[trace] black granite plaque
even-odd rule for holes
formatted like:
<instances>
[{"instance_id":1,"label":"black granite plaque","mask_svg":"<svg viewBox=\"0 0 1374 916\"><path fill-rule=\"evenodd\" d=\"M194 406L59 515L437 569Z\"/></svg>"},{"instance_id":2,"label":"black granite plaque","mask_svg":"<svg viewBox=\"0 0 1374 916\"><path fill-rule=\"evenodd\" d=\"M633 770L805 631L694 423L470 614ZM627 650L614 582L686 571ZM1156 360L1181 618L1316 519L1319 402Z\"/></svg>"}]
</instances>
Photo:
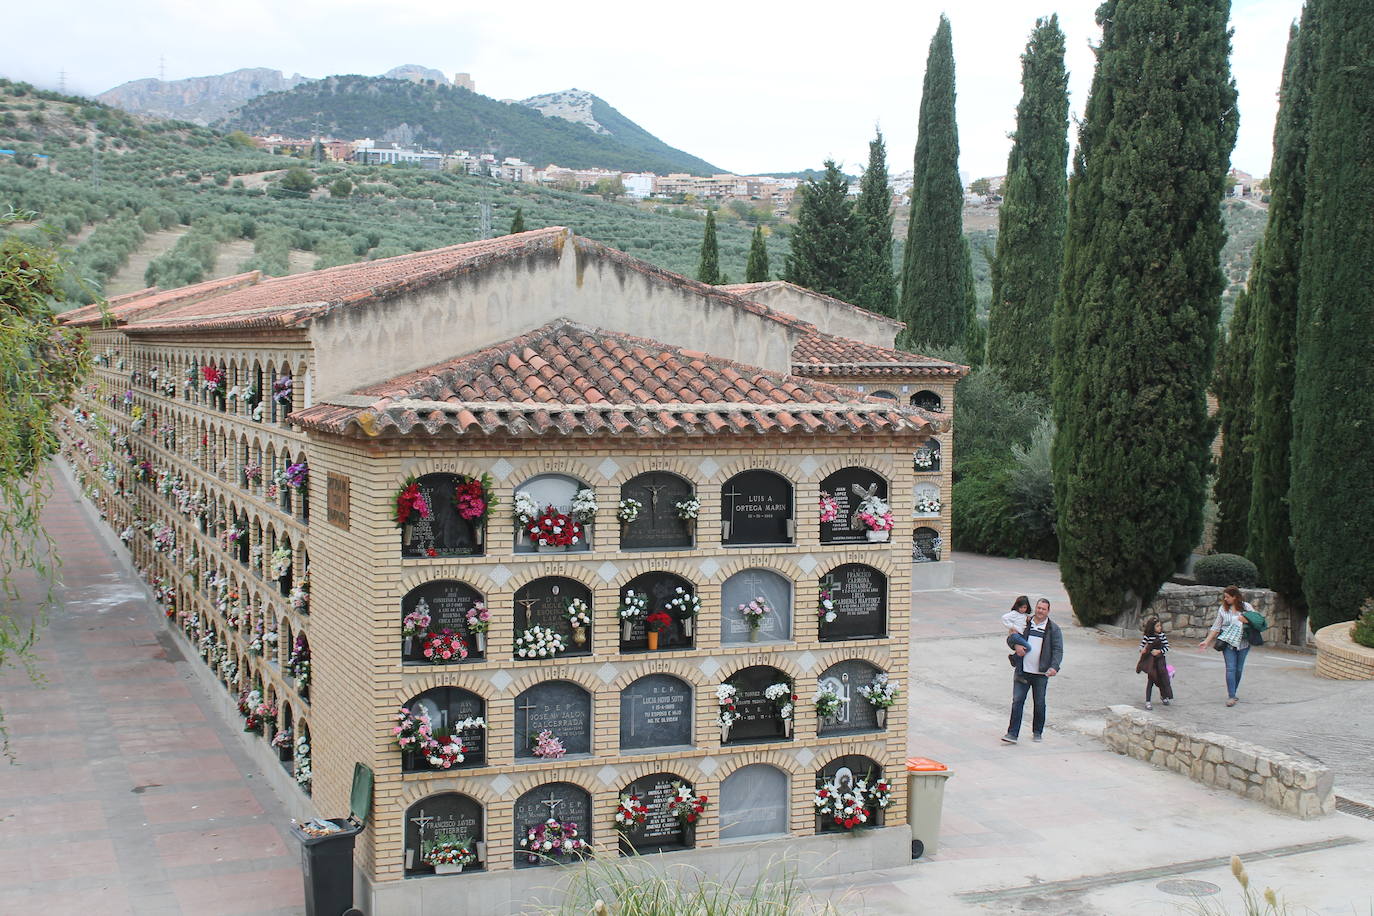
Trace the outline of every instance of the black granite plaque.
<instances>
[{"instance_id":1,"label":"black granite plaque","mask_svg":"<svg viewBox=\"0 0 1374 916\"><path fill-rule=\"evenodd\" d=\"M483 658L484 653L478 650L477 641L468 629L466 617L468 610L483 599L481 593L464 583L453 580L436 580L416 587L402 599L402 622L413 610L422 609L431 617L429 631L438 632L447 629L462 635L467 644L470 660ZM408 652L403 635L403 658L407 661L425 661L422 654L424 632L410 638Z\"/></svg>"},{"instance_id":2,"label":"black granite plaque","mask_svg":"<svg viewBox=\"0 0 1374 916\"><path fill-rule=\"evenodd\" d=\"M539 865L578 861L577 856L554 856L548 859L529 853L518 845L527 836L528 830L553 818L565 825L575 824L579 836L588 842L592 841L591 798L589 793L575 784L560 782L541 785L521 795L514 807L515 855L515 867L531 867Z\"/></svg>"},{"instance_id":3,"label":"black granite plaque","mask_svg":"<svg viewBox=\"0 0 1374 916\"><path fill-rule=\"evenodd\" d=\"M780 475L765 470L751 470L735 475L722 488L722 543L729 545L768 544L787 544L793 542L793 491L790 482Z\"/></svg>"},{"instance_id":4,"label":"black granite plaque","mask_svg":"<svg viewBox=\"0 0 1374 916\"><path fill-rule=\"evenodd\" d=\"M790 808L789 778L786 773L768 764L750 764L730 774L721 784L719 814L721 840L785 834L789 832Z\"/></svg>"},{"instance_id":5,"label":"black granite plaque","mask_svg":"<svg viewBox=\"0 0 1374 916\"><path fill-rule=\"evenodd\" d=\"M821 543L866 543L868 529L858 518L859 505L869 496L875 496L886 501L888 490L886 481L873 471L859 467L848 467L835 472L822 481L821 490L831 496L837 504L838 512L833 520L821 523L820 536Z\"/></svg>"},{"instance_id":6,"label":"black granite plaque","mask_svg":"<svg viewBox=\"0 0 1374 916\"><path fill-rule=\"evenodd\" d=\"M546 681L535 685L518 696L515 702L515 745L517 758L534 758L533 748L536 736L543 730L548 730L561 741L568 755L591 753L591 695L579 685L566 681Z\"/></svg>"},{"instance_id":7,"label":"black granite plaque","mask_svg":"<svg viewBox=\"0 0 1374 916\"><path fill-rule=\"evenodd\" d=\"M429 474L418 478L418 484L430 507L430 519L422 519L413 512L410 523L402 528L402 557L414 558L433 556L448 557L481 555L482 548L479 538L479 525L464 519L459 515L454 500L455 490L461 478L453 474Z\"/></svg>"},{"instance_id":8,"label":"black granite plaque","mask_svg":"<svg viewBox=\"0 0 1374 916\"><path fill-rule=\"evenodd\" d=\"M751 634L749 624L738 607L762 596L773 610L764 616L759 628L759 640L787 640L791 638L792 626L792 588L790 580L780 574L764 569L752 568L741 571L725 581L722 586L722 644L749 643Z\"/></svg>"},{"instance_id":9,"label":"black granite plaque","mask_svg":"<svg viewBox=\"0 0 1374 916\"><path fill-rule=\"evenodd\" d=\"M640 678L622 690L620 701L620 746L621 750L692 745L693 693L691 686L678 678L668 675L656 674Z\"/></svg>"},{"instance_id":10,"label":"black granite plaque","mask_svg":"<svg viewBox=\"0 0 1374 916\"><path fill-rule=\"evenodd\" d=\"M836 619L832 622L821 621L820 637L823 641L886 636L887 606L887 579L881 571L862 564L846 564L836 568L822 578L821 582L830 588Z\"/></svg>"},{"instance_id":11,"label":"black granite plaque","mask_svg":"<svg viewBox=\"0 0 1374 916\"><path fill-rule=\"evenodd\" d=\"M934 562L940 559L939 535L935 529L923 526L916 529L913 533L913 562Z\"/></svg>"},{"instance_id":12,"label":"black granite plaque","mask_svg":"<svg viewBox=\"0 0 1374 916\"><path fill-rule=\"evenodd\" d=\"M691 483L677 475L665 472L648 472L635 477L621 486L620 499L635 499L642 504L636 521L621 524L621 549L657 549L691 547L693 542L693 523L679 518L675 503L691 498L694 491Z\"/></svg>"},{"instance_id":13,"label":"black granite plaque","mask_svg":"<svg viewBox=\"0 0 1374 916\"><path fill-rule=\"evenodd\" d=\"M818 688L829 688L840 697L840 709L832 716L822 719L819 724L819 734L823 736L838 735L879 730L875 708L860 694L860 688L870 684L880 670L867 662L859 660L846 660L832 666L822 673L818 681Z\"/></svg>"},{"instance_id":14,"label":"black granite plaque","mask_svg":"<svg viewBox=\"0 0 1374 916\"><path fill-rule=\"evenodd\" d=\"M486 717L485 703L480 696L464 689L455 687L440 687L428 691L412 699L407 705L413 714L422 711L429 715L432 729L437 732L452 734L456 724L468 719ZM467 768L485 765L486 729L473 728L462 731L458 736L464 745L464 761L456 767Z\"/></svg>"},{"instance_id":15,"label":"black granite plaque","mask_svg":"<svg viewBox=\"0 0 1374 916\"><path fill-rule=\"evenodd\" d=\"M583 645L576 645L572 626L566 616L566 606L571 599L578 598L592 606L592 592L577 580L561 577L545 577L529 583L515 592L514 629L516 636L534 626L543 626L561 635L567 648L563 655L586 654L591 651L591 627L587 627Z\"/></svg>"},{"instance_id":16,"label":"black granite plaque","mask_svg":"<svg viewBox=\"0 0 1374 916\"><path fill-rule=\"evenodd\" d=\"M641 574L632 580L621 590L620 597L623 604L626 593L630 591L647 596L649 601L646 615L630 620L629 639L625 638L625 628L621 623L620 644L622 651L647 650L647 615L662 611L675 618L673 625L667 634L660 633L658 645L660 650L671 648L690 648L693 644L692 638L687 636L683 624L666 606L676 596L678 587L694 595L695 589L692 583L674 574L663 572Z\"/></svg>"},{"instance_id":17,"label":"black granite plaque","mask_svg":"<svg viewBox=\"0 0 1374 916\"><path fill-rule=\"evenodd\" d=\"M913 454L913 468L916 473L930 473L939 472L941 468L941 443L935 439L930 439L915 450Z\"/></svg>"},{"instance_id":18,"label":"black granite plaque","mask_svg":"<svg viewBox=\"0 0 1374 916\"><path fill-rule=\"evenodd\" d=\"M469 840L474 842L484 840L482 806L470 797L457 793L443 793L424 798L407 809L405 825L405 869L407 874L429 874L434 869L420 861L436 842ZM484 861L466 867L464 871L485 866Z\"/></svg>"},{"instance_id":19,"label":"black granite plaque","mask_svg":"<svg viewBox=\"0 0 1374 916\"><path fill-rule=\"evenodd\" d=\"M782 672L769 666L756 666L740 670L726 681L737 688L736 710L741 716L730 728L727 744L783 739L788 737L785 723L779 714L778 705L764 695L766 688L774 684L785 683L789 680Z\"/></svg>"},{"instance_id":20,"label":"black granite plaque","mask_svg":"<svg viewBox=\"0 0 1374 916\"><path fill-rule=\"evenodd\" d=\"M625 834L621 850L630 853L651 853L677 850L688 848L686 832L681 821L669 811L668 803L676 794L675 784L691 785L688 781L672 774L661 773L638 779L622 790L622 795L635 795L648 810L644 824Z\"/></svg>"}]
</instances>

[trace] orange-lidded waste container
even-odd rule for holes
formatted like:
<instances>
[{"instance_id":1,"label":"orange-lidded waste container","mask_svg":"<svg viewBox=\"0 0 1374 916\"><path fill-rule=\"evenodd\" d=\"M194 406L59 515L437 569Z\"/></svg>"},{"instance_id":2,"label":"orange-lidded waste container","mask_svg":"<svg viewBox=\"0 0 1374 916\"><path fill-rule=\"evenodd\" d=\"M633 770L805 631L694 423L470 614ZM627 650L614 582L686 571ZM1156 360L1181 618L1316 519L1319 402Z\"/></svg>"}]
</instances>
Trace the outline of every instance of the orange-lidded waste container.
<instances>
[{"instance_id":1,"label":"orange-lidded waste container","mask_svg":"<svg viewBox=\"0 0 1374 916\"><path fill-rule=\"evenodd\" d=\"M922 757L907 758L908 784L908 817L912 838L912 858L937 852L945 783L953 773L947 765L931 759Z\"/></svg>"}]
</instances>

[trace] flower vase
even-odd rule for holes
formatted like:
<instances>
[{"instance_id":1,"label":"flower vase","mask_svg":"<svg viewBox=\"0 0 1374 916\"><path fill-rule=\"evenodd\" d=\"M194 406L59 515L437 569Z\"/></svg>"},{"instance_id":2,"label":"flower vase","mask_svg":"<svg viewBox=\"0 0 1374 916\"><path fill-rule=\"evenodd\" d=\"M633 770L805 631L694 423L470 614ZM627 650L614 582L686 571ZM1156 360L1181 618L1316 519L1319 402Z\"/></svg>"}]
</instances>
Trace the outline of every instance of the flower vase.
<instances>
[{"instance_id":1,"label":"flower vase","mask_svg":"<svg viewBox=\"0 0 1374 916\"><path fill-rule=\"evenodd\" d=\"M873 543L879 543L888 542L890 535L890 531L884 530L870 530L866 532L867 540Z\"/></svg>"},{"instance_id":2,"label":"flower vase","mask_svg":"<svg viewBox=\"0 0 1374 916\"><path fill-rule=\"evenodd\" d=\"M413 524L407 523L402 525L403 547L410 547L413 539Z\"/></svg>"},{"instance_id":3,"label":"flower vase","mask_svg":"<svg viewBox=\"0 0 1374 916\"><path fill-rule=\"evenodd\" d=\"M756 643L760 641L761 637L761 628L757 626L751 626L749 634L749 642Z\"/></svg>"},{"instance_id":4,"label":"flower vase","mask_svg":"<svg viewBox=\"0 0 1374 916\"><path fill-rule=\"evenodd\" d=\"M730 725L722 724L719 726L720 730L720 740L722 745L727 744L730 730Z\"/></svg>"},{"instance_id":5,"label":"flower vase","mask_svg":"<svg viewBox=\"0 0 1374 916\"><path fill-rule=\"evenodd\" d=\"M409 636L405 636L403 639L403 654L408 657L412 654L413 637Z\"/></svg>"},{"instance_id":6,"label":"flower vase","mask_svg":"<svg viewBox=\"0 0 1374 916\"><path fill-rule=\"evenodd\" d=\"M572 641L575 646L579 648L584 647L587 642L587 637L586 628L582 626L572 626Z\"/></svg>"},{"instance_id":7,"label":"flower vase","mask_svg":"<svg viewBox=\"0 0 1374 916\"><path fill-rule=\"evenodd\" d=\"M680 621L684 637L690 640L693 636L694 624L694 618L688 617Z\"/></svg>"},{"instance_id":8,"label":"flower vase","mask_svg":"<svg viewBox=\"0 0 1374 916\"><path fill-rule=\"evenodd\" d=\"M879 729L886 729L888 713L888 709L886 708L880 707L875 709L876 724Z\"/></svg>"},{"instance_id":9,"label":"flower vase","mask_svg":"<svg viewBox=\"0 0 1374 916\"><path fill-rule=\"evenodd\" d=\"M544 553L565 552L567 547L557 545L536 544L536 553Z\"/></svg>"},{"instance_id":10,"label":"flower vase","mask_svg":"<svg viewBox=\"0 0 1374 916\"><path fill-rule=\"evenodd\" d=\"M412 771L417 769L416 760L416 751L402 751L402 765L403 771Z\"/></svg>"},{"instance_id":11,"label":"flower vase","mask_svg":"<svg viewBox=\"0 0 1374 916\"><path fill-rule=\"evenodd\" d=\"M485 523L478 522L474 527L474 540L478 548L484 547Z\"/></svg>"},{"instance_id":12,"label":"flower vase","mask_svg":"<svg viewBox=\"0 0 1374 916\"><path fill-rule=\"evenodd\" d=\"M475 643L477 650L482 653L486 652L487 634L484 632L479 632L475 634Z\"/></svg>"},{"instance_id":13,"label":"flower vase","mask_svg":"<svg viewBox=\"0 0 1374 916\"><path fill-rule=\"evenodd\" d=\"M632 639L633 624L631 619L622 620L622 639L627 642Z\"/></svg>"},{"instance_id":14,"label":"flower vase","mask_svg":"<svg viewBox=\"0 0 1374 916\"><path fill-rule=\"evenodd\" d=\"M783 720L784 724L785 736L790 740L793 736L793 730L794 720L790 717Z\"/></svg>"},{"instance_id":15,"label":"flower vase","mask_svg":"<svg viewBox=\"0 0 1374 916\"><path fill-rule=\"evenodd\" d=\"M684 846L691 848L695 846L696 823L683 822L683 842Z\"/></svg>"},{"instance_id":16,"label":"flower vase","mask_svg":"<svg viewBox=\"0 0 1374 916\"><path fill-rule=\"evenodd\" d=\"M647 632L647 639L648 649L655 652L658 648L659 638L659 633L652 629Z\"/></svg>"},{"instance_id":17,"label":"flower vase","mask_svg":"<svg viewBox=\"0 0 1374 916\"><path fill-rule=\"evenodd\" d=\"M458 874L462 872L464 866L460 864L434 864L435 875L452 874Z\"/></svg>"}]
</instances>

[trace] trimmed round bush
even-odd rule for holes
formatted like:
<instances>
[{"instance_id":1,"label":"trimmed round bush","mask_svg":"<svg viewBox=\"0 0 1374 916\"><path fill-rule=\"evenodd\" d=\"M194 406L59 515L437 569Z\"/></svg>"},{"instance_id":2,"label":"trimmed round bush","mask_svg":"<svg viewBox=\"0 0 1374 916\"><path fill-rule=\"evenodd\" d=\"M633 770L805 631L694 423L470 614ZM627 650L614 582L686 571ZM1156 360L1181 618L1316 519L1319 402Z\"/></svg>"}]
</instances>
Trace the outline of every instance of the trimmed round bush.
<instances>
[{"instance_id":1,"label":"trimmed round bush","mask_svg":"<svg viewBox=\"0 0 1374 916\"><path fill-rule=\"evenodd\" d=\"M1256 565L1243 556L1225 553L1209 555L1201 558L1195 563L1193 574L1199 584L1211 586L1236 586L1242 588L1253 588L1259 586L1259 574Z\"/></svg>"}]
</instances>

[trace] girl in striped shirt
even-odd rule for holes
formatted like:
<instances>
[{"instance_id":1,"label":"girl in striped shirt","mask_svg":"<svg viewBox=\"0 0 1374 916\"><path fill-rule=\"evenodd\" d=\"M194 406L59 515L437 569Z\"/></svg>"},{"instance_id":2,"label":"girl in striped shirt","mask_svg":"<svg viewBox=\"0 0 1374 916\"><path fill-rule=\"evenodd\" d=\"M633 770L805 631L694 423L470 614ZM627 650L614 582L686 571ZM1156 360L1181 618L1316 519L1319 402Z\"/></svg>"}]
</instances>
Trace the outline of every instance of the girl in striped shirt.
<instances>
[{"instance_id":1,"label":"girl in striped shirt","mask_svg":"<svg viewBox=\"0 0 1374 916\"><path fill-rule=\"evenodd\" d=\"M1140 644L1140 654L1136 671L1147 675L1144 709L1151 710L1153 690L1158 687L1163 704L1170 705L1173 698L1173 694L1166 657L1169 650L1168 639L1160 619L1157 615L1151 615L1142 624L1142 638Z\"/></svg>"}]
</instances>

